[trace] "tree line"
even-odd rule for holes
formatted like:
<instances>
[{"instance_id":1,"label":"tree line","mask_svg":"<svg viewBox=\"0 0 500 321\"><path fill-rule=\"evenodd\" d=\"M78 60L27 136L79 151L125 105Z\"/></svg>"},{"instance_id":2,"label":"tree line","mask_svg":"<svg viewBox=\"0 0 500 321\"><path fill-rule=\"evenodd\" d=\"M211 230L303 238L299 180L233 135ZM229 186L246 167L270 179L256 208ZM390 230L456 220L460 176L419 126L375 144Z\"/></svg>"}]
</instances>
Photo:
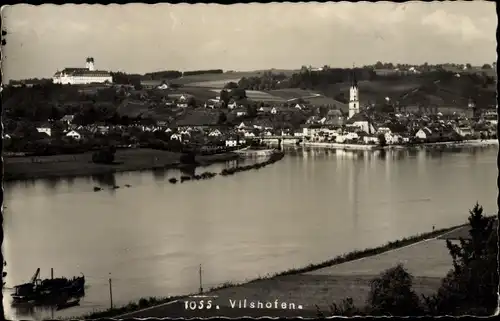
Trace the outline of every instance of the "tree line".
<instances>
[{"instance_id":1,"label":"tree line","mask_svg":"<svg viewBox=\"0 0 500 321\"><path fill-rule=\"evenodd\" d=\"M220 69L213 69L209 70L201 70L187 71L183 72L175 70L168 70L164 71L152 72L144 74L143 79L152 80L176 79L183 76L187 76L207 74L222 74L224 70Z\"/></svg>"}]
</instances>

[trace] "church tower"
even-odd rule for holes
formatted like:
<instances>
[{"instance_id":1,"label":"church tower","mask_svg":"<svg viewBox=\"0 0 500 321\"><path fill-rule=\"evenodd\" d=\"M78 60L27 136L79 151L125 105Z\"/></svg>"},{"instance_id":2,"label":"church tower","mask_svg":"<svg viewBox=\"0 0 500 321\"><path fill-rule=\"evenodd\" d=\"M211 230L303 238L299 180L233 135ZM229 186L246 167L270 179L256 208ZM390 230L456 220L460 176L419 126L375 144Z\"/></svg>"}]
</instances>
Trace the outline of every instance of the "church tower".
<instances>
[{"instance_id":1,"label":"church tower","mask_svg":"<svg viewBox=\"0 0 500 321\"><path fill-rule=\"evenodd\" d=\"M359 113L360 108L359 105L359 90L357 81L354 69L354 66L352 71L351 78L351 84L349 94L349 110L348 117L350 118L354 116L355 114Z\"/></svg>"},{"instance_id":2,"label":"church tower","mask_svg":"<svg viewBox=\"0 0 500 321\"><path fill-rule=\"evenodd\" d=\"M478 116L478 110L476 105L474 101L471 97L469 97L468 104L468 117L475 118L479 117Z\"/></svg>"}]
</instances>

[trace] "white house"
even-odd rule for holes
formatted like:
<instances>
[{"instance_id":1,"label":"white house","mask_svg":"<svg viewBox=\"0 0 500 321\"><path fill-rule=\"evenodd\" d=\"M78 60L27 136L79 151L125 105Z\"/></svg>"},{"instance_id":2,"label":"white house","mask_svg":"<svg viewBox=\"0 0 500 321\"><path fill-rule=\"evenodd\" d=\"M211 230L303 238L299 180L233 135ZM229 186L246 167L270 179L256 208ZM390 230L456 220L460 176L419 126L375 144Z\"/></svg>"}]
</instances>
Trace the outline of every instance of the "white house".
<instances>
[{"instance_id":1,"label":"white house","mask_svg":"<svg viewBox=\"0 0 500 321\"><path fill-rule=\"evenodd\" d=\"M387 133L391 134L393 132L389 129L391 128L385 127L379 127L377 130L377 134L387 134Z\"/></svg>"},{"instance_id":2,"label":"white house","mask_svg":"<svg viewBox=\"0 0 500 321\"><path fill-rule=\"evenodd\" d=\"M233 109L237 107L237 103L234 101L233 101L229 103L227 107L230 109Z\"/></svg>"},{"instance_id":3,"label":"white house","mask_svg":"<svg viewBox=\"0 0 500 321\"><path fill-rule=\"evenodd\" d=\"M77 132L74 130L72 130L67 133L66 134L67 137L70 137L77 140L80 140L82 136Z\"/></svg>"},{"instance_id":4,"label":"white house","mask_svg":"<svg viewBox=\"0 0 500 321\"><path fill-rule=\"evenodd\" d=\"M214 129L216 130L211 131L208 136L213 137L218 137L222 135L222 134L218 129Z\"/></svg>"},{"instance_id":5,"label":"white house","mask_svg":"<svg viewBox=\"0 0 500 321\"><path fill-rule=\"evenodd\" d=\"M255 137L255 134L252 132L245 132L244 135L246 137L253 137L251 138Z\"/></svg>"},{"instance_id":6,"label":"white house","mask_svg":"<svg viewBox=\"0 0 500 321\"><path fill-rule=\"evenodd\" d=\"M307 126L303 128L303 136L307 136L312 137L316 135L320 130L320 128L314 127L307 127Z\"/></svg>"},{"instance_id":7,"label":"white house","mask_svg":"<svg viewBox=\"0 0 500 321\"><path fill-rule=\"evenodd\" d=\"M236 116L240 117L243 116L247 115L247 113L245 109L241 109L236 111Z\"/></svg>"},{"instance_id":8,"label":"white house","mask_svg":"<svg viewBox=\"0 0 500 321\"><path fill-rule=\"evenodd\" d=\"M304 105L298 104L298 103L293 107L300 110L304 109Z\"/></svg>"},{"instance_id":9,"label":"white house","mask_svg":"<svg viewBox=\"0 0 500 321\"><path fill-rule=\"evenodd\" d=\"M234 147L238 145L237 143L238 143L236 139L227 139L225 142L225 146L228 147Z\"/></svg>"},{"instance_id":10,"label":"white house","mask_svg":"<svg viewBox=\"0 0 500 321\"><path fill-rule=\"evenodd\" d=\"M175 140L182 141L182 135L179 133L175 133L171 135L170 138L171 140Z\"/></svg>"},{"instance_id":11,"label":"white house","mask_svg":"<svg viewBox=\"0 0 500 321\"><path fill-rule=\"evenodd\" d=\"M236 127L240 129L247 127L244 122L242 122Z\"/></svg>"},{"instance_id":12,"label":"white house","mask_svg":"<svg viewBox=\"0 0 500 321\"><path fill-rule=\"evenodd\" d=\"M471 136L473 135L473 133L472 129L468 126L460 126L455 128L455 132L462 137Z\"/></svg>"},{"instance_id":13,"label":"white house","mask_svg":"<svg viewBox=\"0 0 500 321\"><path fill-rule=\"evenodd\" d=\"M168 89L169 88L168 84L164 83L163 84L157 87L157 89L164 90Z\"/></svg>"},{"instance_id":14,"label":"white house","mask_svg":"<svg viewBox=\"0 0 500 321\"><path fill-rule=\"evenodd\" d=\"M359 135L355 132L350 132L345 135L346 139L350 140L354 140L359 139Z\"/></svg>"},{"instance_id":15,"label":"white house","mask_svg":"<svg viewBox=\"0 0 500 321\"><path fill-rule=\"evenodd\" d=\"M264 134L266 136L273 136L273 133L272 132L268 130L269 131L265 131Z\"/></svg>"},{"instance_id":16,"label":"white house","mask_svg":"<svg viewBox=\"0 0 500 321\"><path fill-rule=\"evenodd\" d=\"M366 144L377 144L379 143L379 139L377 137L373 136L364 136L363 138L363 142Z\"/></svg>"},{"instance_id":17,"label":"white house","mask_svg":"<svg viewBox=\"0 0 500 321\"><path fill-rule=\"evenodd\" d=\"M70 125L74 119L75 116L73 115L67 115L63 116L60 120L62 122L64 122L68 125Z\"/></svg>"},{"instance_id":18,"label":"white house","mask_svg":"<svg viewBox=\"0 0 500 321\"><path fill-rule=\"evenodd\" d=\"M416 132L415 137L421 139L426 139L432 135L432 131L429 128L425 127L420 129Z\"/></svg>"},{"instance_id":19,"label":"white house","mask_svg":"<svg viewBox=\"0 0 500 321\"><path fill-rule=\"evenodd\" d=\"M47 127L39 127L35 129L40 133L44 133L48 135L49 136L51 136L51 128Z\"/></svg>"}]
</instances>

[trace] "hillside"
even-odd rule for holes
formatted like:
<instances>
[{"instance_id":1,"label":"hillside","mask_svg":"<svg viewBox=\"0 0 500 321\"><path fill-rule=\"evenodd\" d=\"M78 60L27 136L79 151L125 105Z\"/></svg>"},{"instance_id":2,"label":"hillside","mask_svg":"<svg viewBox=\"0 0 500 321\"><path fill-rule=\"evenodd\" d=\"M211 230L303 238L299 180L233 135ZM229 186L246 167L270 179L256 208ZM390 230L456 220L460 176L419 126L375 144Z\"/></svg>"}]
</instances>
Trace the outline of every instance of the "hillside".
<instances>
[{"instance_id":1,"label":"hillside","mask_svg":"<svg viewBox=\"0 0 500 321\"><path fill-rule=\"evenodd\" d=\"M470 97L476 102L477 106L484 108L494 105L496 101L496 90L495 85L491 84L483 83L483 80L474 75L465 75L465 76L446 79L442 81L438 80L428 79L424 77L407 79L407 81L403 78L399 81L386 81L382 80L366 81L360 81L358 84L360 91L359 95L361 104L365 105L370 103L381 102L387 97L404 105L416 105L429 103L438 106L452 106L460 108L466 108ZM329 85L325 89L318 91L329 97L334 98L346 103L348 99L350 85L349 81L337 84Z\"/></svg>"}]
</instances>

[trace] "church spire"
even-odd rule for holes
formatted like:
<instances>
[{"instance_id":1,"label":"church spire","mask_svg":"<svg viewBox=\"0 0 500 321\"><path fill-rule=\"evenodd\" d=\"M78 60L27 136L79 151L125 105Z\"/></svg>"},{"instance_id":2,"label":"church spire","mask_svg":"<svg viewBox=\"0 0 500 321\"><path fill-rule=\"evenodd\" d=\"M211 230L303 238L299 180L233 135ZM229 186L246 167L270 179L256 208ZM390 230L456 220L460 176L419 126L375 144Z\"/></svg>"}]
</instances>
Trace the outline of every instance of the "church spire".
<instances>
[{"instance_id":1,"label":"church spire","mask_svg":"<svg viewBox=\"0 0 500 321\"><path fill-rule=\"evenodd\" d=\"M357 88L358 86L357 80L355 72L355 66L353 62L353 67L351 71L351 87L353 87Z\"/></svg>"}]
</instances>

